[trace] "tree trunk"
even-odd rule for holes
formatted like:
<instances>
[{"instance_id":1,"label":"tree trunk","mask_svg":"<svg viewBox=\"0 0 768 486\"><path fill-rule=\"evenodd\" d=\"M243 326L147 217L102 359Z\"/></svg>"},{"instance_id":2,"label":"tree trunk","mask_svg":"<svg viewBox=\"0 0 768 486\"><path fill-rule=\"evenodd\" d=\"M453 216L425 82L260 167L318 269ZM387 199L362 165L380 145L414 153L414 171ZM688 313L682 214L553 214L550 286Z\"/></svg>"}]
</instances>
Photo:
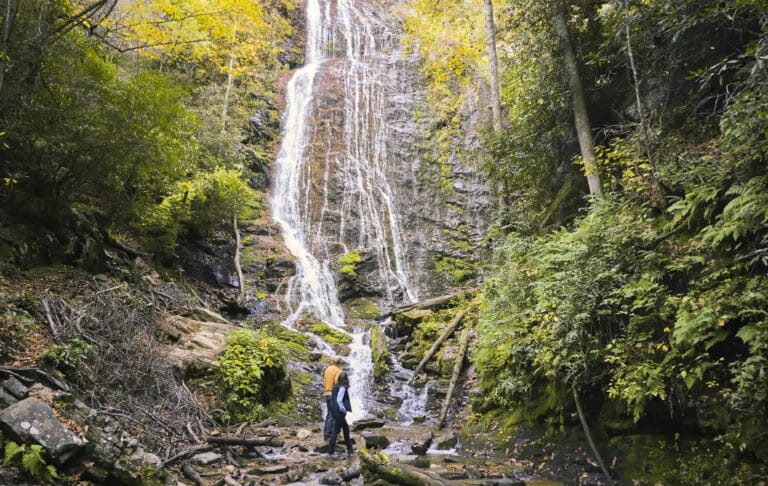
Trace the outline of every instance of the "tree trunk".
<instances>
[{"instance_id":1,"label":"tree trunk","mask_svg":"<svg viewBox=\"0 0 768 486\"><path fill-rule=\"evenodd\" d=\"M233 20L232 46L230 52L228 71L227 81L224 99L224 104L222 114L222 120L221 133L224 133L226 129L226 123L228 115L228 108L232 87L234 80L234 73L233 75L236 59L235 49L238 21L237 15Z\"/></svg>"},{"instance_id":2,"label":"tree trunk","mask_svg":"<svg viewBox=\"0 0 768 486\"><path fill-rule=\"evenodd\" d=\"M454 368L453 373L445 399L439 416L435 426L436 430L440 430L442 427L447 415L449 405L461 372L471 336L469 328L465 328L462 333L460 340L460 345Z\"/></svg>"},{"instance_id":3,"label":"tree trunk","mask_svg":"<svg viewBox=\"0 0 768 486\"><path fill-rule=\"evenodd\" d=\"M381 479L389 483L408 486L440 486L450 484L433 472L404 464L398 463L388 463L379 455L374 456L361 450L359 454L362 467L367 472L366 478L372 482L377 479Z\"/></svg>"},{"instance_id":4,"label":"tree trunk","mask_svg":"<svg viewBox=\"0 0 768 486\"><path fill-rule=\"evenodd\" d=\"M440 337L438 338L414 371L413 376L415 377L420 373L431 358L441 345L455 330L461 322L467 311L463 309L455 318L453 321Z\"/></svg>"},{"instance_id":5,"label":"tree trunk","mask_svg":"<svg viewBox=\"0 0 768 486\"><path fill-rule=\"evenodd\" d=\"M502 131L502 118L500 100L498 66L495 38L496 32L494 22L492 0L484 0L487 42L487 51L489 60L490 78L490 89L493 119L493 124L494 132L498 133Z\"/></svg>"},{"instance_id":6,"label":"tree trunk","mask_svg":"<svg viewBox=\"0 0 768 486\"><path fill-rule=\"evenodd\" d=\"M4 80L4 75L6 67L8 46L9 43L11 30L18 6L17 2L15 6L13 0L6 0L5 7L3 24L2 25L2 39L0 39L0 95L1 97Z\"/></svg>"},{"instance_id":7,"label":"tree trunk","mask_svg":"<svg viewBox=\"0 0 768 486\"><path fill-rule=\"evenodd\" d=\"M605 466L593 440L591 434L590 429L586 420L576 388L572 389L575 404L576 406L578 415L588 442L602 471L606 477L609 486L613 486L613 482L611 477Z\"/></svg>"},{"instance_id":8,"label":"tree trunk","mask_svg":"<svg viewBox=\"0 0 768 486\"><path fill-rule=\"evenodd\" d=\"M462 290L449 294L432 298L409 304L400 306L392 314L400 314L417 309L435 309L447 306L452 300L465 297L470 298L474 296L478 292L478 288L471 288Z\"/></svg>"},{"instance_id":9,"label":"tree trunk","mask_svg":"<svg viewBox=\"0 0 768 486\"><path fill-rule=\"evenodd\" d=\"M602 196L601 183L597 166L591 129L588 115L584 90L578 70L574 49L572 43L564 10L559 0L551 0L555 28L562 48L572 101L574 116L574 121L590 192L594 196Z\"/></svg>"},{"instance_id":10,"label":"tree trunk","mask_svg":"<svg viewBox=\"0 0 768 486\"><path fill-rule=\"evenodd\" d=\"M236 238L236 246L234 258L234 265L238 276L240 289L239 290L238 304L243 305L245 298L245 286L241 262L240 263L241 255L241 240L237 220L237 214L233 218L233 227Z\"/></svg>"}]
</instances>

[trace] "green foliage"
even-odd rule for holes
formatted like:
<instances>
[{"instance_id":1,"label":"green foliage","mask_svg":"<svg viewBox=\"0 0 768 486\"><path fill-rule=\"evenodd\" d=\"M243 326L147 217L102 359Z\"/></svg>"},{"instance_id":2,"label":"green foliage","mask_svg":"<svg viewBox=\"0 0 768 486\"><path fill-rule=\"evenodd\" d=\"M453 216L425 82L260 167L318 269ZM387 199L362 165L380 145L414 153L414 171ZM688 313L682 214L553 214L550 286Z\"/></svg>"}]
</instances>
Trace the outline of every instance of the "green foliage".
<instances>
[{"instance_id":1,"label":"green foliage","mask_svg":"<svg viewBox=\"0 0 768 486\"><path fill-rule=\"evenodd\" d=\"M168 195L144 218L141 229L145 236L158 245L156 250L171 256L180 237L190 235L205 236L213 230L226 224L230 226L235 216L239 219L251 217L259 207L254 195L244 182L241 173L235 170L219 168L212 173L204 172L197 172L192 180L178 182L173 193Z\"/></svg>"},{"instance_id":2,"label":"green foliage","mask_svg":"<svg viewBox=\"0 0 768 486\"><path fill-rule=\"evenodd\" d=\"M357 265L362 261L361 256L359 251L355 250L355 251L350 252L337 259L337 263L341 265L339 272L343 275L351 277L355 277Z\"/></svg>"},{"instance_id":3,"label":"green foliage","mask_svg":"<svg viewBox=\"0 0 768 486\"><path fill-rule=\"evenodd\" d=\"M51 482L55 480L59 477L54 465L47 465L43 455L43 446L36 444L28 445L24 444L20 445L12 441L10 441L5 444L4 458L3 465L8 465L18 458L20 458L20 464L23 469L34 478L46 482Z\"/></svg>"},{"instance_id":4,"label":"green foliage","mask_svg":"<svg viewBox=\"0 0 768 486\"><path fill-rule=\"evenodd\" d=\"M373 376L376 381L380 381L390 373L391 354L388 348L385 335L379 326L375 326L372 330L370 347L372 351L373 371Z\"/></svg>"},{"instance_id":5,"label":"green foliage","mask_svg":"<svg viewBox=\"0 0 768 486\"><path fill-rule=\"evenodd\" d=\"M435 271L448 277L452 284L460 284L471 278L474 274L474 266L470 263L464 260L451 257L443 257L435 263Z\"/></svg>"},{"instance_id":6,"label":"green foliage","mask_svg":"<svg viewBox=\"0 0 768 486\"><path fill-rule=\"evenodd\" d=\"M277 340L264 333L243 329L234 332L228 336L223 353L220 358L218 370L226 388L226 400L230 408L239 419L255 421L263 418L265 411L264 405L272 401L284 399L290 391L290 383L287 379L286 360L284 353Z\"/></svg>"},{"instance_id":7,"label":"green foliage","mask_svg":"<svg viewBox=\"0 0 768 486\"><path fill-rule=\"evenodd\" d=\"M40 357L42 363L52 367L60 372L69 379L84 382L90 382L88 362L97 354L93 345L81 339L74 339L62 345L56 345L44 350Z\"/></svg>"}]
</instances>

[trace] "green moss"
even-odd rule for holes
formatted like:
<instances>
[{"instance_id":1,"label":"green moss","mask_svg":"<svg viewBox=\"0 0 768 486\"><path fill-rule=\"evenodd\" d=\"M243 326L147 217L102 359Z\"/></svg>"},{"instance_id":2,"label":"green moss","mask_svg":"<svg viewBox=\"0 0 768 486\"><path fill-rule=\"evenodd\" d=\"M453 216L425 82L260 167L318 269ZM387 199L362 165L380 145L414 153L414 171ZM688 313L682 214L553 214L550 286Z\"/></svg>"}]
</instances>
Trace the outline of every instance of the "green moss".
<instances>
[{"instance_id":1,"label":"green moss","mask_svg":"<svg viewBox=\"0 0 768 486\"><path fill-rule=\"evenodd\" d=\"M308 330L310 332L317 335L330 344L338 346L350 344L352 339L348 335L333 328L327 324L321 322L312 325Z\"/></svg>"},{"instance_id":2,"label":"green moss","mask_svg":"<svg viewBox=\"0 0 768 486\"><path fill-rule=\"evenodd\" d=\"M411 335L415 327L421 323L425 319L429 318L432 314L432 310L420 309L415 309L407 312L394 314L394 325L397 336L407 336Z\"/></svg>"},{"instance_id":3,"label":"green moss","mask_svg":"<svg viewBox=\"0 0 768 486\"><path fill-rule=\"evenodd\" d=\"M348 314L351 319L358 320L372 320L377 318L380 314L380 309L374 305L370 299L360 298L347 302Z\"/></svg>"},{"instance_id":4,"label":"green moss","mask_svg":"<svg viewBox=\"0 0 768 486\"><path fill-rule=\"evenodd\" d=\"M474 266L462 260L450 257L444 257L435 262L435 270L439 273L446 275L452 282L458 284L468 279L474 272Z\"/></svg>"},{"instance_id":5,"label":"green moss","mask_svg":"<svg viewBox=\"0 0 768 486\"><path fill-rule=\"evenodd\" d=\"M372 329L371 342L373 369L373 373L375 381L381 381L390 371L391 355L387 345L386 337L379 326L377 326Z\"/></svg>"},{"instance_id":6,"label":"green moss","mask_svg":"<svg viewBox=\"0 0 768 486\"><path fill-rule=\"evenodd\" d=\"M284 350L288 358L294 360L308 362L309 353L307 349L307 345L310 338L304 334L289 329L275 322L270 322L263 327L264 332L271 337L277 339Z\"/></svg>"},{"instance_id":7,"label":"green moss","mask_svg":"<svg viewBox=\"0 0 768 486\"><path fill-rule=\"evenodd\" d=\"M356 272L357 266L362 260L359 251L355 250L344 255L336 260L341 266L339 272L344 275L352 277L356 277Z\"/></svg>"}]
</instances>

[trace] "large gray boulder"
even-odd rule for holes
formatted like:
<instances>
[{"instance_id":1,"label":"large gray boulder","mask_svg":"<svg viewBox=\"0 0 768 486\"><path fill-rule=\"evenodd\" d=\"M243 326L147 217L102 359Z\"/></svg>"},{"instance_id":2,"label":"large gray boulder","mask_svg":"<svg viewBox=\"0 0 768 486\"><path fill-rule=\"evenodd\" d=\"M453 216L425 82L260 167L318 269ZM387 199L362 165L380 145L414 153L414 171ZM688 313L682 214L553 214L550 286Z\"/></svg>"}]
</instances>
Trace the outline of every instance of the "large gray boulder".
<instances>
[{"instance_id":1,"label":"large gray boulder","mask_svg":"<svg viewBox=\"0 0 768 486\"><path fill-rule=\"evenodd\" d=\"M30 397L20 401L6 408L0 412L0 426L21 442L26 443L35 443L41 445L55 462L62 464L78 452L82 450L87 441L78 436L58 419L49 405L35 398Z\"/></svg>"}]
</instances>

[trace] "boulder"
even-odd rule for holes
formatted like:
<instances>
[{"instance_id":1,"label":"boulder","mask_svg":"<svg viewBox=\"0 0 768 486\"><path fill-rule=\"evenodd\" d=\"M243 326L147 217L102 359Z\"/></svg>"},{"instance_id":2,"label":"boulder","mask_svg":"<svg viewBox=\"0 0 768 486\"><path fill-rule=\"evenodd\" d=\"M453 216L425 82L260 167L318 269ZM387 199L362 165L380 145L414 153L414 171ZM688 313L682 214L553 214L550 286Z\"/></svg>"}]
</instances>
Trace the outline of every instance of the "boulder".
<instances>
[{"instance_id":1,"label":"boulder","mask_svg":"<svg viewBox=\"0 0 768 486\"><path fill-rule=\"evenodd\" d=\"M55 462L63 464L75 454L82 450L87 441L77 435L58 419L49 405L35 398L30 397L8 407L0 413L0 425L23 443L35 443L41 445Z\"/></svg>"},{"instance_id":2,"label":"boulder","mask_svg":"<svg viewBox=\"0 0 768 486\"><path fill-rule=\"evenodd\" d=\"M376 428L380 428L385 425L385 421L377 418L371 419L365 419L358 421L352 424L351 431L360 431L366 429Z\"/></svg>"},{"instance_id":3,"label":"boulder","mask_svg":"<svg viewBox=\"0 0 768 486\"><path fill-rule=\"evenodd\" d=\"M368 433L364 433L363 436L365 447L368 449L384 449L390 445L390 441L386 436L375 434Z\"/></svg>"}]
</instances>

